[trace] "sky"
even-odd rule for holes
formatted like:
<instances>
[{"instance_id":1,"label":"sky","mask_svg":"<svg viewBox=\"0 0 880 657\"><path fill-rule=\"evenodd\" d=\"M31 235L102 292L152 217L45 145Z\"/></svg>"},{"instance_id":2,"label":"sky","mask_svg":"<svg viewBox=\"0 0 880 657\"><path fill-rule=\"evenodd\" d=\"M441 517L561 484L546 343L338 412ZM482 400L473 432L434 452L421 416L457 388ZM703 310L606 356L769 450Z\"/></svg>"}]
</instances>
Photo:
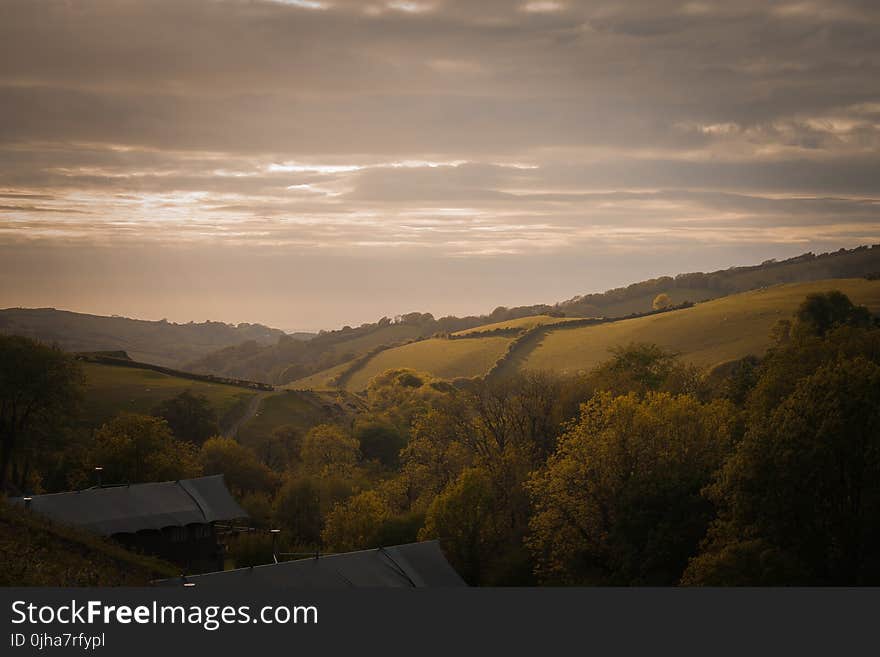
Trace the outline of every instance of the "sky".
<instances>
[{"instance_id":1,"label":"sky","mask_svg":"<svg viewBox=\"0 0 880 657\"><path fill-rule=\"evenodd\" d=\"M754 2L417 0L410 1L298 0L3 0L0 4L0 306L46 307L176 321L258 322L290 330L333 328L414 311L463 315L489 312L497 306L548 303L661 275L717 269L880 241L880 5L872 0Z\"/></svg>"}]
</instances>

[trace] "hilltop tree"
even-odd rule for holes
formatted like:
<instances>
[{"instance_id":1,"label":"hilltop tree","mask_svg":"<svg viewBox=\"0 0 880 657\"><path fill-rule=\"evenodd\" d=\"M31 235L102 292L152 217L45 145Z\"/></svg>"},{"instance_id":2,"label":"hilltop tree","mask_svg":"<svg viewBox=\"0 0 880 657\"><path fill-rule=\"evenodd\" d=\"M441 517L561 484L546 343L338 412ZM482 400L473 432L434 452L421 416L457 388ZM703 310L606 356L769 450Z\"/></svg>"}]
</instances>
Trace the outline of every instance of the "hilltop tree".
<instances>
[{"instance_id":1,"label":"hilltop tree","mask_svg":"<svg viewBox=\"0 0 880 657\"><path fill-rule=\"evenodd\" d=\"M82 371L74 359L57 348L46 346L24 337L0 335L0 490L5 490L11 463L16 456L35 447L34 441L47 436L46 427L62 423L72 416L81 393L83 378Z\"/></svg>"},{"instance_id":2,"label":"hilltop tree","mask_svg":"<svg viewBox=\"0 0 880 657\"><path fill-rule=\"evenodd\" d=\"M670 296L666 293L659 293L654 299L652 303L652 308L655 310L662 310L667 308L672 305L672 301Z\"/></svg>"}]
</instances>

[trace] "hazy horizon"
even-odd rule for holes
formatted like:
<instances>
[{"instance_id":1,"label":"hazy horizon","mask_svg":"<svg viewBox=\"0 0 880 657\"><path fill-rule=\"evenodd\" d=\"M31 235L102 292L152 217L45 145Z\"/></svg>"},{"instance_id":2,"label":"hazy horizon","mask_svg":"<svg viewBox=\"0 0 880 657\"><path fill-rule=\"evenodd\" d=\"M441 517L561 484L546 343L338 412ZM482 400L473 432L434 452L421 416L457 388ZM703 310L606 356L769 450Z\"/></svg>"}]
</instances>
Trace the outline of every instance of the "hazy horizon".
<instances>
[{"instance_id":1,"label":"hazy horizon","mask_svg":"<svg viewBox=\"0 0 880 657\"><path fill-rule=\"evenodd\" d=\"M158 321L164 319L173 323L183 324L193 322L217 321L235 325L242 323L261 324L290 333L297 332L317 332L321 330L334 331L347 325L352 327L367 323L372 323L384 316L392 317L411 312L430 312L437 318L449 315L461 317L472 315L487 315L499 305L510 307L543 304L551 305L581 295L606 292L611 289L653 278L697 271L687 270L661 272L647 275L637 280L627 280L617 284L595 289L586 289L556 298L536 298L525 301L514 300L507 303L477 308L475 304L464 302L460 303L461 308L474 308L470 310L456 310L457 306L453 300L441 310L429 307L409 307L392 310L373 316L364 315L357 320L343 321L335 325L291 326L246 317L240 318L234 317L210 316L194 317L183 314L177 317L161 313L147 316L134 314L121 313L114 309L102 309L78 308L48 304L36 305L21 305L9 306L35 309L42 308L53 308L57 310L102 316L119 316L135 320ZM723 270L731 267L752 266L771 258L780 260L803 254L799 252L770 255L760 261L751 262L737 262L704 270L705 272Z\"/></svg>"},{"instance_id":2,"label":"hazy horizon","mask_svg":"<svg viewBox=\"0 0 880 657\"><path fill-rule=\"evenodd\" d=\"M12 0L0 4L0 307L52 307L80 312L174 321L253 322L290 330L332 329L413 311L460 315L489 313L494 307L549 303L662 275L709 270L880 242L880 55L876 46L880 8L868 1L672 2L461 1L237 0L128 2Z\"/></svg>"}]
</instances>

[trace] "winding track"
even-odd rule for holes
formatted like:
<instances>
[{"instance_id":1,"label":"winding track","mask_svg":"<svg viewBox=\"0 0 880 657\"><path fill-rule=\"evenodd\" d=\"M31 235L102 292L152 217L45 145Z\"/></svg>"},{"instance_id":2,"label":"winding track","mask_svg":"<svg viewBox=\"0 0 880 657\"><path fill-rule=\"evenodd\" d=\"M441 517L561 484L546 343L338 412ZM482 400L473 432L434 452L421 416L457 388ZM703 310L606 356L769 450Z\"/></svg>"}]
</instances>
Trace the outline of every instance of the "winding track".
<instances>
[{"instance_id":1,"label":"winding track","mask_svg":"<svg viewBox=\"0 0 880 657\"><path fill-rule=\"evenodd\" d=\"M245 410L239 418L224 431L224 437L236 439L239 430L257 414L264 398L276 393L273 391L262 391L254 395L249 402Z\"/></svg>"}]
</instances>

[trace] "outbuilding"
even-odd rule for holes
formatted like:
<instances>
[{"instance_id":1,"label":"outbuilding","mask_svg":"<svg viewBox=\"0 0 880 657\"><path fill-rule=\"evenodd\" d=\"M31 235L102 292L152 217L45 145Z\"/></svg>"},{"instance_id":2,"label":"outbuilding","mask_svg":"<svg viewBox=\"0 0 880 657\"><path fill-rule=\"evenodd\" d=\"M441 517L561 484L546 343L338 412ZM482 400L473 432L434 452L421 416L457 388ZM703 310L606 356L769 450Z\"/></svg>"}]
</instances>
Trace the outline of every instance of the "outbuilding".
<instances>
[{"instance_id":1,"label":"outbuilding","mask_svg":"<svg viewBox=\"0 0 880 657\"><path fill-rule=\"evenodd\" d=\"M217 536L216 523L245 519L249 516L230 495L222 474L185 480L96 487L78 491L13 498L10 502L24 506L61 524L78 527L115 540L130 549L160 557L178 564L188 572L203 572L223 569L223 552Z\"/></svg>"}]
</instances>

